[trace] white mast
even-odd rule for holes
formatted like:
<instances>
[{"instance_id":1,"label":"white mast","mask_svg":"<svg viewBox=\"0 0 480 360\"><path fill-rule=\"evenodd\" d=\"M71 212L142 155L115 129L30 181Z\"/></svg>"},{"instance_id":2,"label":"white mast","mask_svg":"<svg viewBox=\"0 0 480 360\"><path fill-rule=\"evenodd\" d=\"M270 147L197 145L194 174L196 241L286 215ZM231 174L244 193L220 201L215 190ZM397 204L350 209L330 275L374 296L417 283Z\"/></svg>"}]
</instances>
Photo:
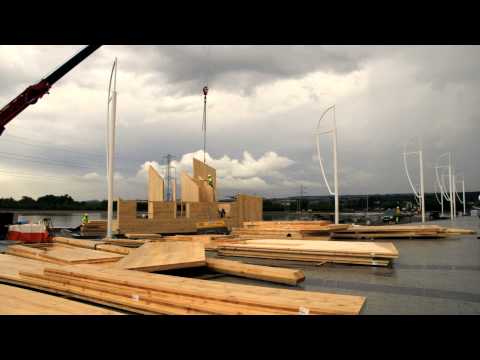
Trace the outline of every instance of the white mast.
<instances>
[{"instance_id":1,"label":"white mast","mask_svg":"<svg viewBox=\"0 0 480 360\"><path fill-rule=\"evenodd\" d=\"M335 224L339 224L339 194L338 187L339 189L338 178L338 172L337 139L336 119L335 112L335 105L332 105L325 110L321 116L318 122L315 134L316 136L317 154L322 174L324 180L330 195L334 195L335 201ZM321 135L325 135L326 134L332 134L333 146L333 158L334 180L334 191L332 191L330 187L326 176L320 151L320 143L319 139ZM333 112L333 127L325 131L320 132L319 129L320 123L323 118L331 109Z\"/></svg>"},{"instance_id":2,"label":"white mast","mask_svg":"<svg viewBox=\"0 0 480 360\"><path fill-rule=\"evenodd\" d=\"M425 202L424 187L423 164L423 148L421 140L419 138L419 151L407 152L408 140L405 146L404 152L403 154L405 171L410 185L416 197L420 202L422 218L422 223L425 223ZM419 160L420 180L420 191L418 192L413 184L408 170L407 161L407 155L418 155Z\"/></svg>"},{"instance_id":3,"label":"white mast","mask_svg":"<svg viewBox=\"0 0 480 360\"><path fill-rule=\"evenodd\" d=\"M442 195L450 204L450 217L452 221L454 218L454 210L453 206L454 197L453 192L452 175L451 156L451 152L441 154L437 160L437 165L435 166L436 178L438 184L442 193ZM444 179L444 173L440 178L438 170L441 169L448 169L449 188L448 195L444 185L443 177ZM446 157L444 156L448 156L448 165L439 165L441 158Z\"/></svg>"},{"instance_id":4,"label":"white mast","mask_svg":"<svg viewBox=\"0 0 480 360\"><path fill-rule=\"evenodd\" d=\"M115 58L112 69L109 85L107 107L107 168L108 200L107 223L107 233L106 238L111 240L112 236L113 210L113 191L114 169L114 160L115 138L116 113L117 97L116 86L117 64L117 59ZM110 118L110 102L112 109ZM112 80L113 82L113 91L112 88Z\"/></svg>"}]
</instances>

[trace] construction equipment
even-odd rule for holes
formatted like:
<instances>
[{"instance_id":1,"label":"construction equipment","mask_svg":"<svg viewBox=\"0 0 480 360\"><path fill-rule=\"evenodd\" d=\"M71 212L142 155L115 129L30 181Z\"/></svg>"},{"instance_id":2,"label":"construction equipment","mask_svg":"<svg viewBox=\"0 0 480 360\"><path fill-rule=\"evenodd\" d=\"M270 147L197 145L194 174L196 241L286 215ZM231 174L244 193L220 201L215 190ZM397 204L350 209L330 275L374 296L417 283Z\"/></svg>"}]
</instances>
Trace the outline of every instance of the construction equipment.
<instances>
[{"instance_id":1,"label":"construction equipment","mask_svg":"<svg viewBox=\"0 0 480 360\"><path fill-rule=\"evenodd\" d=\"M196 223L196 227L198 235L199 234L228 234L228 228L226 223L222 220L216 220L214 221L210 221L200 222Z\"/></svg>"},{"instance_id":2,"label":"construction equipment","mask_svg":"<svg viewBox=\"0 0 480 360\"><path fill-rule=\"evenodd\" d=\"M77 65L81 62L101 46L102 45L88 45L78 53L45 78L40 81L36 84L30 86L0 110L0 136L5 129L5 126L14 118L30 105L35 104L44 94L48 93L49 89L60 79Z\"/></svg>"}]
</instances>

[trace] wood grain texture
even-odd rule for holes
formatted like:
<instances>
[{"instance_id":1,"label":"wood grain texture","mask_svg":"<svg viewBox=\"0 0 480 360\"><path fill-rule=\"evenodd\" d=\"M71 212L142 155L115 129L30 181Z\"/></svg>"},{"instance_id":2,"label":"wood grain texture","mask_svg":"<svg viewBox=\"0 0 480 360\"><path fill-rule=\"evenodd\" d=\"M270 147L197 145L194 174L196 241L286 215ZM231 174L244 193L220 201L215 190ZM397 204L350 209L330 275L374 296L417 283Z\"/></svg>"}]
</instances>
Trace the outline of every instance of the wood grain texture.
<instances>
[{"instance_id":1,"label":"wood grain texture","mask_svg":"<svg viewBox=\"0 0 480 360\"><path fill-rule=\"evenodd\" d=\"M132 309L140 313L177 314L298 314L301 307L308 308L311 314L358 314L365 301L364 297L270 288L255 286L224 283L206 280L183 278L175 276L147 273L138 271L113 269L90 264L59 266L13 256L0 254L0 278L18 282L27 286L38 287L81 297L96 302Z\"/></svg>"},{"instance_id":2,"label":"wood grain texture","mask_svg":"<svg viewBox=\"0 0 480 360\"><path fill-rule=\"evenodd\" d=\"M208 268L221 273L243 277L291 285L296 285L305 279L305 276L302 270L284 268L258 265L247 264L237 261L212 258L207 258L206 263Z\"/></svg>"},{"instance_id":3,"label":"wood grain texture","mask_svg":"<svg viewBox=\"0 0 480 360\"><path fill-rule=\"evenodd\" d=\"M205 265L205 252L203 244L196 242L186 242L178 241L176 242L152 242L146 243L137 249L133 250L120 261L113 265L114 268L121 269L126 269L142 271L148 271L152 272L156 271L174 269L203 266Z\"/></svg>"},{"instance_id":4,"label":"wood grain texture","mask_svg":"<svg viewBox=\"0 0 480 360\"><path fill-rule=\"evenodd\" d=\"M90 305L56 296L42 293L39 292L7 285L0 284L0 315L121 315L122 313L92 305Z\"/></svg>"}]
</instances>

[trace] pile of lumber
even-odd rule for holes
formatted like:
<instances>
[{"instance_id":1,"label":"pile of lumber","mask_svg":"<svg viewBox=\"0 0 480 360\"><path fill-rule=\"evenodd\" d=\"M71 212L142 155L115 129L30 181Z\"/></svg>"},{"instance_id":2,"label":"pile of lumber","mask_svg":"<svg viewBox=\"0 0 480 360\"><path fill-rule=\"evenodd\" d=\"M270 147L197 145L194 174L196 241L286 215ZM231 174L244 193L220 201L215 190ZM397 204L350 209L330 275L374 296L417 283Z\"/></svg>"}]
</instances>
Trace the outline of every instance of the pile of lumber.
<instances>
[{"instance_id":1,"label":"pile of lumber","mask_svg":"<svg viewBox=\"0 0 480 360\"><path fill-rule=\"evenodd\" d=\"M331 238L342 239L381 239L392 238L396 239L433 238L444 238L450 236L456 236L464 234L476 234L472 230L448 228L437 225L395 225L373 226L365 226L351 225L348 229L338 230L331 234Z\"/></svg>"},{"instance_id":2,"label":"pile of lumber","mask_svg":"<svg viewBox=\"0 0 480 360\"><path fill-rule=\"evenodd\" d=\"M215 250L219 244L231 242L235 242L242 241L242 239L237 238L233 235L226 235L211 234L207 235L184 235L166 236L161 240L168 241L185 241L189 242L194 241L199 242L203 244L206 250Z\"/></svg>"},{"instance_id":3,"label":"pile of lumber","mask_svg":"<svg viewBox=\"0 0 480 360\"><path fill-rule=\"evenodd\" d=\"M145 233L126 233L125 236L126 237L129 239L146 239L153 240L162 239L162 235L161 234Z\"/></svg>"},{"instance_id":4,"label":"pile of lumber","mask_svg":"<svg viewBox=\"0 0 480 360\"><path fill-rule=\"evenodd\" d=\"M8 246L5 252L7 254L44 261L50 263L62 265L75 264L85 264L102 263L115 262L121 259L123 255L110 252L95 250L58 243L51 244L43 244L42 246L28 245L14 245Z\"/></svg>"},{"instance_id":5,"label":"pile of lumber","mask_svg":"<svg viewBox=\"0 0 480 360\"><path fill-rule=\"evenodd\" d=\"M315 262L326 262L381 266L388 266L391 261L399 256L398 251L393 244L389 243L371 242L327 241L315 241L311 240L305 241L299 240L265 239L263 240L247 240L243 243L232 243L219 245L217 251L219 255L288 260Z\"/></svg>"},{"instance_id":6,"label":"pile of lumber","mask_svg":"<svg viewBox=\"0 0 480 360\"><path fill-rule=\"evenodd\" d=\"M332 231L347 229L350 225L340 224L336 225L326 221L252 221L248 222L244 222L242 228L235 228L231 231L233 235L244 238L257 239L265 238L268 239L276 238L281 239L295 239L306 240L310 239L315 240L329 240L329 236Z\"/></svg>"},{"instance_id":7,"label":"pile of lumber","mask_svg":"<svg viewBox=\"0 0 480 360\"><path fill-rule=\"evenodd\" d=\"M0 279L27 286L79 297L90 301L135 311L141 313L168 314L249 314L359 314L365 300L365 297L260 287L254 286L224 283L207 280L184 278L176 276L148 273L137 271L107 268L98 268L90 264L70 265L56 265L9 255L0 255Z\"/></svg>"},{"instance_id":8,"label":"pile of lumber","mask_svg":"<svg viewBox=\"0 0 480 360\"><path fill-rule=\"evenodd\" d=\"M91 305L68 299L39 292L7 285L0 284L0 315L36 315L40 314L45 315L122 315L123 313L106 309L98 306Z\"/></svg>"},{"instance_id":9,"label":"pile of lumber","mask_svg":"<svg viewBox=\"0 0 480 360\"><path fill-rule=\"evenodd\" d=\"M126 247L135 247L133 248L139 247L148 242L152 241L153 240L143 239L104 239L103 242L107 244L109 244Z\"/></svg>"},{"instance_id":10,"label":"pile of lumber","mask_svg":"<svg viewBox=\"0 0 480 360\"><path fill-rule=\"evenodd\" d=\"M186 258L186 254L180 254L181 257L171 255L177 253L181 248L188 247L188 242L178 245L171 243L166 247L157 243L146 244L139 248L135 249L105 244L98 241L72 239L57 237L52 240L54 241L93 249L97 248L125 255L132 254L137 260L126 257L111 266L149 272L185 267L205 266L210 269L218 273L290 285L296 285L306 279L303 271L296 269L291 269L276 267L247 264L237 261L212 258L205 258L204 253L199 253L198 250L202 244L192 245L190 251L197 251L195 255L201 259L196 261L195 257L190 258ZM160 254L156 253L160 250Z\"/></svg>"},{"instance_id":11,"label":"pile of lumber","mask_svg":"<svg viewBox=\"0 0 480 360\"><path fill-rule=\"evenodd\" d=\"M76 239L69 238L63 237L55 237L51 240L55 243L64 244L76 247L84 248L103 251L108 252L125 255L129 254L129 249L125 247L116 245L108 244L105 242L96 240Z\"/></svg>"},{"instance_id":12,"label":"pile of lumber","mask_svg":"<svg viewBox=\"0 0 480 360\"><path fill-rule=\"evenodd\" d=\"M102 238L106 236L107 230L107 221L103 220L91 220L86 224L81 225L80 230L80 234L83 236L94 237L98 237Z\"/></svg>"}]
</instances>

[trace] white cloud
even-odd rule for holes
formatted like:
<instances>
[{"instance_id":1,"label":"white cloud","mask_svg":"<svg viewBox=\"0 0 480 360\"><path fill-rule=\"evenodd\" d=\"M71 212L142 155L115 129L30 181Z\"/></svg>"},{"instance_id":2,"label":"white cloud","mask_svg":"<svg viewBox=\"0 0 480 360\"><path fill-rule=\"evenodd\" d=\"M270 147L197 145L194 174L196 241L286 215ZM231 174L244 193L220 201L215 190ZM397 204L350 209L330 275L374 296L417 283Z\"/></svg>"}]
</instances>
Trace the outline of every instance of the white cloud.
<instances>
[{"instance_id":1,"label":"white cloud","mask_svg":"<svg viewBox=\"0 0 480 360\"><path fill-rule=\"evenodd\" d=\"M96 180L100 179L100 175L95 172L90 172L92 173L88 173L82 176L83 179L90 180Z\"/></svg>"},{"instance_id":2,"label":"white cloud","mask_svg":"<svg viewBox=\"0 0 480 360\"><path fill-rule=\"evenodd\" d=\"M207 151L206 156L206 163L217 170L217 176L220 178L250 178L256 176L279 176L279 170L283 170L293 164L295 161L271 151L266 153L256 160L248 151L243 151L243 159L235 159L225 154L221 158L213 159ZM178 162L176 160L171 164L177 167L177 171L182 170L190 170L192 166L193 158L203 160L203 151L199 150L195 152L184 154Z\"/></svg>"}]
</instances>

